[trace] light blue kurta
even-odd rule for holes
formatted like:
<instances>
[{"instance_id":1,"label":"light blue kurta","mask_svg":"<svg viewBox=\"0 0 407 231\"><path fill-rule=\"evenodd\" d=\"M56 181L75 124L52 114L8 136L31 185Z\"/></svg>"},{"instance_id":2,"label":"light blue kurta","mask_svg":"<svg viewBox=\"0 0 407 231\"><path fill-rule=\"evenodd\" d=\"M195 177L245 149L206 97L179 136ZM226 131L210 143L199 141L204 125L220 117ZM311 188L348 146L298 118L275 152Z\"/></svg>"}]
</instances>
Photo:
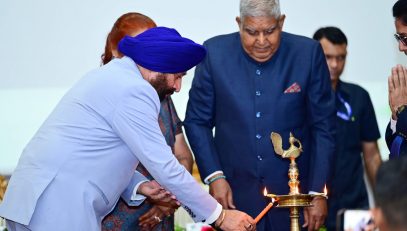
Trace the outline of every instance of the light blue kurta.
<instances>
[{"instance_id":1,"label":"light blue kurta","mask_svg":"<svg viewBox=\"0 0 407 231\"><path fill-rule=\"evenodd\" d=\"M100 230L101 219L109 213L130 181L136 166L140 160L157 181L174 194L188 210L195 221L206 220L219 204L203 190L189 173L178 162L167 145L158 124L158 116L160 105L158 95L152 86L143 79L134 62L129 57L124 57L92 71L86 75L66 94L23 151L16 169L11 178L4 200L0 205L0 216L25 225L34 230Z\"/></svg>"}]
</instances>

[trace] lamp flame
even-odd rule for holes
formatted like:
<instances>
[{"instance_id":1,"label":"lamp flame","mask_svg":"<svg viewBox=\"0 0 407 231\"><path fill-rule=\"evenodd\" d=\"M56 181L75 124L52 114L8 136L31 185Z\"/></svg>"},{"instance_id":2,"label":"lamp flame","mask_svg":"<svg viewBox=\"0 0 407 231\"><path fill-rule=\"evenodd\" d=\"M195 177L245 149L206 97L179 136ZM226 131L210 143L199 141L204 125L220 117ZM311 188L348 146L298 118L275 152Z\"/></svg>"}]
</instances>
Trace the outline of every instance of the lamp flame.
<instances>
[{"instance_id":1,"label":"lamp flame","mask_svg":"<svg viewBox=\"0 0 407 231\"><path fill-rule=\"evenodd\" d=\"M267 196L268 193L266 188L264 188L264 193L263 191L264 196Z\"/></svg>"},{"instance_id":2,"label":"lamp flame","mask_svg":"<svg viewBox=\"0 0 407 231\"><path fill-rule=\"evenodd\" d=\"M324 190L324 195L326 196L328 193L328 191L325 183Z\"/></svg>"}]
</instances>

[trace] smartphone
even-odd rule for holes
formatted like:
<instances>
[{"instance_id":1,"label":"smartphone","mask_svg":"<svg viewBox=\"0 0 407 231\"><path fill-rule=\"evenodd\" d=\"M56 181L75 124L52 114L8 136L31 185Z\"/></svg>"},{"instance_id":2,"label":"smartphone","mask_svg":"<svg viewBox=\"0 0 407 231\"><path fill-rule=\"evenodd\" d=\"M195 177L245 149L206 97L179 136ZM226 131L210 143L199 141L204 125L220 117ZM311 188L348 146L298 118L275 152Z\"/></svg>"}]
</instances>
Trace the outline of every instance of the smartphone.
<instances>
[{"instance_id":1,"label":"smartphone","mask_svg":"<svg viewBox=\"0 0 407 231\"><path fill-rule=\"evenodd\" d=\"M370 210L350 210L342 209L344 210L339 210L337 214L337 222L336 231L368 231L372 223L372 218Z\"/></svg>"}]
</instances>

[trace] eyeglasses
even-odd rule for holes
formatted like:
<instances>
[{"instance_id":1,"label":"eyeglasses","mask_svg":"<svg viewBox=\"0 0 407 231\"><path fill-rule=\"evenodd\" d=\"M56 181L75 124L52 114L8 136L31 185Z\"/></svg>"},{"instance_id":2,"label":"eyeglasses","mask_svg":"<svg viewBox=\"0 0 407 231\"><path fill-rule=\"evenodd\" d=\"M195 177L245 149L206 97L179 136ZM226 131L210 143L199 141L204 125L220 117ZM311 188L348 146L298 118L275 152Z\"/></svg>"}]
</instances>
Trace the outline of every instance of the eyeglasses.
<instances>
[{"instance_id":1,"label":"eyeglasses","mask_svg":"<svg viewBox=\"0 0 407 231\"><path fill-rule=\"evenodd\" d=\"M407 36L396 33L394 35L395 39L399 42L402 42L404 46L407 46Z\"/></svg>"}]
</instances>

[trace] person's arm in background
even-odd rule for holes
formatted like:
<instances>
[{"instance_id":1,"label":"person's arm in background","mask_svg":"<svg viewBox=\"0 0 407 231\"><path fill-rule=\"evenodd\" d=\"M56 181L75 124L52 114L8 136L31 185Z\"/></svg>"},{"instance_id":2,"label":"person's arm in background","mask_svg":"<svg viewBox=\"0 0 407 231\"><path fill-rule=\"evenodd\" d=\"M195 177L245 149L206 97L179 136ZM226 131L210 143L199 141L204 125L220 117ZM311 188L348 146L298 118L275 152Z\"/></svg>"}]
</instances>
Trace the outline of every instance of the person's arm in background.
<instances>
[{"instance_id":1,"label":"person's arm in background","mask_svg":"<svg viewBox=\"0 0 407 231\"><path fill-rule=\"evenodd\" d=\"M362 148L363 156L365 164L366 172L370 183L374 188L375 184L375 178L378 168L382 162L380 154L378 147L377 141L371 141L369 142L362 142Z\"/></svg>"},{"instance_id":2,"label":"person's arm in background","mask_svg":"<svg viewBox=\"0 0 407 231\"><path fill-rule=\"evenodd\" d=\"M188 171L192 174L193 164L193 160L192 153L186 142L185 138L183 133L180 133L176 135L175 139L174 150L174 154L177 159L186 169Z\"/></svg>"},{"instance_id":3,"label":"person's arm in background","mask_svg":"<svg viewBox=\"0 0 407 231\"><path fill-rule=\"evenodd\" d=\"M380 133L373 105L368 92L363 90L361 95L357 96L363 101L361 113L362 112L360 120L360 132L362 149L363 157L365 165L366 172L371 186L374 187L375 183L376 173L379 167L382 162L380 152L378 146L377 141L380 137Z\"/></svg>"},{"instance_id":4,"label":"person's arm in background","mask_svg":"<svg viewBox=\"0 0 407 231\"><path fill-rule=\"evenodd\" d=\"M173 147L173 152L176 158L179 162L181 164L186 168L186 170L192 173L193 163L193 158L192 153L187 143L186 142L182 128L183 124L178 115L174 104L171 97L168 97L167 100L168 112L170 116L170 118L168 122L172 124L170 126L174 128L174 132L175 140ZM161 109L160 114L164 113L163 109L162 111Z\"/></svg>"},{"instance_id":5,"label":"person's arm in background","mask_svg":"<svg viewBox=\"0 0 407 231\"><path fill-rule=\"evenodd\" d=\"M321 192L326 184L330 180L333 167L333 163L335 146L335 99L332 91L329 72L324 54L320 45L316 44L313 50L311 76L310 83L307 94L307 111L309 124L312 130L311 147L311 162L309 168L309 191L317 192ZM308 231L317 230L323 225L327 214L327 203L326 198L317 196L312 200L313 207L308 207L304 209L304 222L303 227L308 227Z\"/></svg>"}]
</instances>

